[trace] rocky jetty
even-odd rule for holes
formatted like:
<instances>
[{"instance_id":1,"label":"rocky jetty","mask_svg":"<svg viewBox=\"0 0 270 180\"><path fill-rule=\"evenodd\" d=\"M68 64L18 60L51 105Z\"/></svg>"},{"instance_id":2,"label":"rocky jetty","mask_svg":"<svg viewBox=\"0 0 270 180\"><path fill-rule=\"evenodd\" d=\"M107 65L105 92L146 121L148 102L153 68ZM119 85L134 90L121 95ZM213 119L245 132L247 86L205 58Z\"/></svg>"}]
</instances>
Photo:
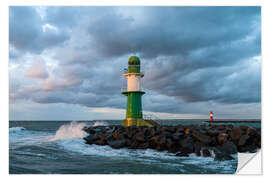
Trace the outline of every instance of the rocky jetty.
<instances>
[{"instance_id":1,"label":"rocky jetty","mask_svg":"<svg viewBox=\"0 0 270 180\"><path fill-rule=\"evenodd\" d=\"M158 151L168 151L169 153L173 153L177 156L187 157L190 153L194 153L198 156L209 157L213 157L217 160L230 160L234 158L230 155L240 152L256 152L261 146L261 129L244 126L220 125L210 125L189 125L167 126L143 127L137 127L135 126L127 127L112 125L114 126L107 126L85 127L83 130L89 134L84 139L86 144L94 144L103 146L108 145L113 148L117 149L121 148L138 149L148 149L146 148L154 149Z\"/></svg>"}]
</instances>

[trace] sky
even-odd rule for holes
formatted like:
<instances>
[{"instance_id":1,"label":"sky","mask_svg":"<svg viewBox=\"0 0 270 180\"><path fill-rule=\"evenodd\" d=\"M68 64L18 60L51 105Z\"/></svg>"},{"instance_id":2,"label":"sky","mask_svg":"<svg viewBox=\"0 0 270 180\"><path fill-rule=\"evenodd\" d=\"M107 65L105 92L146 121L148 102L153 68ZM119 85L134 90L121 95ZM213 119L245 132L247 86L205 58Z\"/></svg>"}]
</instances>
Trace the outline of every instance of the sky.
<instances>
[{"instance_id":1,"label":"sky","mask_svg":"<svg viewBox=\"0 0 270 180\"><path fill-rule=\"evenodd\" d=\"M161 119L208 119L210 110L214 111L214 117L218 119L261 119L261 7L195 7L154 7L146 6L130 7L126 6L100 7L60 7L18 6L9 8L9 114L10 120L88 120L125 119L126 97L121 94L121 88L124 81L123 69L127 67L128 57L135 55L141 59L141 68L145 75L141 82L146 93L142 98L144 114L152 114Z\"/></svg>"}]
</instances>

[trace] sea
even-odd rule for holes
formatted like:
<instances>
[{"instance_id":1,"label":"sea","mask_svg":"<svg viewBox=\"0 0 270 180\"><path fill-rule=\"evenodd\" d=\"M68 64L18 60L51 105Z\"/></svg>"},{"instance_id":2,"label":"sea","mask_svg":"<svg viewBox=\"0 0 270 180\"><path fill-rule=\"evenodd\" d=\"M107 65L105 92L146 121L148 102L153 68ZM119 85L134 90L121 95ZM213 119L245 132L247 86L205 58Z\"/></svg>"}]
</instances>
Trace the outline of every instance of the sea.
<instances>
[{"instance_id":1,"label":"sea","mask_svg":"<svg viewBox=\"0 0 270 180\"><path fill-rule=\"evenodd\" d=\"M145 150L117 149L113 149L108 146L89 145L84 143L83 137L87 134L81 129L86 126L111 125L120 125L122 121L112 120L100 121L9 121L9 173L12 174L234 174L237 168L237 154L233 155L234 160L219 161L215 161L213 157L197 157L194 153L187 157L179 157L174 154L166 152L160 152L150 149ZM207 123L202 120L161 120L159 123L163 125L192 124L202 124ZM260 122L240 122L242 123L232 122L231 124L238 126L241 125L246 125L258 128L262 125ZM226 122L225 125L231 122Z\"/></svg>"}]
</instances>

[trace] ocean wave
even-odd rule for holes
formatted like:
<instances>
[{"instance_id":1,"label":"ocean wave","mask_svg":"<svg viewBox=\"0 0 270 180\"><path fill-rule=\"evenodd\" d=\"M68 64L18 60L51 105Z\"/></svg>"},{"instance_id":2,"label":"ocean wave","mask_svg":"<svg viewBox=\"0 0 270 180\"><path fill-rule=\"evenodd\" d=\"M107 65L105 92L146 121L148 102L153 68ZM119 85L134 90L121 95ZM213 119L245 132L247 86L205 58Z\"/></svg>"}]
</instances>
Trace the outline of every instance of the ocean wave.
<instances>
[{"instance_id":1,"label":"ocean wave","mask_svg":"<svg viewBox=\"0 0 270 180\"><path fill-rule=\"evenodd\" d=\"M12 133L20 132L26 130L26 128L22 127L11 127L13 128L9 128L9 132Z\"/></svg>"},{"instance_id":2,"label":"ocean wave","mask_svg":"<svg viewBox=\"0 0 270 180\"><path fill-rule=\"evenodd\" d=\"M74 153L78 153L84 155L105 157L114 160L135 161L139 163L146 164L155 164L155 166L162 168L166 167L168 169L176 169L181 172L189 172L188 168L196 167L203 171L208 172L209 169L214 171L219 168L219 172L228 173L233 172L235 168L233 164L237 164L237 155L238 154L234 155L235 160L223 161L215 161L213 157L199 157L195 155L197 154L192 154L188 157L179 157L172 153L165 152L159 152L155 150L150 149L142 150L136 149L136 150L124 148L120 149L113 149L109 146L105 146L91 145L85 144L83 139L79 138L72 139L66 139L58 141L57 142L60 147L67 152ZM197 173L202 173L198 171Z\"/></svg>"},{"instance_id":3,"label":"ocean wave","mask_svg":"<svg viewBox=\"0 0 270 180\"><path fill-rule=\"evenodd\" d=\"M46 132L42 131L37 131L27 130L26 128L22 127L11 127L13 128L9 128L9 145L10 149L15 149L22 146L37 145L48 142L48 140L52 138L53 137L51 133Z\"/></svg>"},{"instance_id":4,"label":"ocean wave","mask_svg":"<svg viewBox=\"0 0 270 180\"><path fill-rule=\"evenodd\" d=\"M62 148L68 151L73 152L79 153L85 155L103 156L110 157L128 157L126 156L129 154L125 153L125 149L113 149L109 146L103 146L93 145L89 145L85 144L84 140L80 138L74 138L72 139L63 139L57 142Z\"/></svg>"},{"instance_id":5,"label":"ocean wave","mask_svg":"<svg viewBox=\"0 0 270 180\"><path fill-rule=\"evenodd\" d=\"M39 145L45 143L53 143L53 141L76 138L82 139L86 134L82 129L87 125L84 123L70 122L72 123L62 125L56 132L55 134L51 132L27 130L26 128L22 127L13 127L9 129L9 140L10 148L12 149L17 148L23 146L35 145Z\"/></svg>"},{"instance_id":6,"label":"ocean wave","mask_svg":"<svg viewBox=\"0 0 270 180\"><path fill-rule=\"evenodd\" d=\"M50 141L54 141L64 139L81 138L85 137L87 134L83 129L83 128L88 125L85 123L78 123L74 121L73 121L69 124L65 124L60 127L56 132L55 136L54 137L50 139Z\"/></svg>"}]
</instances>

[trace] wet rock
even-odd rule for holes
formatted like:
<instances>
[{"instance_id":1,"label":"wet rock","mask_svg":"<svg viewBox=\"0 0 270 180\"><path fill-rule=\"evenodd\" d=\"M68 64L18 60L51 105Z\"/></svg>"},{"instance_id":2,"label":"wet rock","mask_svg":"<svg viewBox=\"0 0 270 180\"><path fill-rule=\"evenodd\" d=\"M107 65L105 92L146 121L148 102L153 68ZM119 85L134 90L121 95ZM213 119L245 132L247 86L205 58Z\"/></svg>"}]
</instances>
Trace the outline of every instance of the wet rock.
<instances>
[{"instance_id":1,"label":"wet rock","mask_svg":"<svg viewBox=\"0 0 270 180\"><path fill-rule=\"evenodd\" d=\"M211 137L211 142L207 144L210 146L216 147L218 145L217 138L218 137Z\"/></svg>"},{"instance_id":2,"label":"wet rock","mask_svg":"<svg viewBox=\"0 0 270 180\"><path fill-rule=\"evenodd\" d=\"M247 152L252 153L257 152L257 148L258 149L256 145L253 144L249 144L245 146L238 146L238 152Z\"/></svg>"},{"instance_id":3,"label":"wet rock","mask_svg":"<svg viewBox=\"0 0 270 180\"><path fill-rule=\"evenodd\" d=\"M200 142L196 142L194 145L194 151L197 156L201 156L201 154L202 144Z\"/></svg>"},{"instance_id":4,"label":"wet rock","mask_svg":"<svg viewBox=\"0 0 270 180\"><path fill-rule=\"evenodd\" d=\"M125 138L123 133L114 132L113 134L112 132L112 136L115 138L113 139L120 140Z\"/></svg>"},{"instance_id":5,"label":"wet rock","mask_svg":"<svg viewBox=\"0 0 270 180\"><path fill-rule=\"evenodd\" d=\"M144 135L146 138L146 139L151 138L150 131L150 129L149 128L145 128L143 131Z\"/></svg>"},{"instance_id":6,"label":"wet rock","mask_svg":"<svg viewBox=\"0 0 270 180\"><path fill-rule=\"evenodd\" d=\"M184 132L177 132L173 134L171 135L173 136L171 136L174 141L178 141L184 134Z\"/></svg>"},{"instance_id":7,"label":"wet rock","mask_svg":"<svg viewBox=\"0 0 270 180\"><path fill-rule=\"evenodd\" d=\"M157 142L159 146L165 146L166 144L166 137L161 135L160 137L159 135L158 141L159 142Z\"/></svg>"},{"instance_id":8,"label":"wet rock","mask_svg":"<svg viewBox=\"0 0 270 180\"><path fill-rule=\"evenodd\" d=\"M184 132L184 127L180 125L179 124L176 128L176 133L183 132Z\"/></svg>"},{"instance_id":9,"label":"wet rock","mask_svg":"<svg viewBox=\"0 0 270 180\"><path fill-rule=\"evenodd\" d=\"M132 142L133 141L129 139L125 139L126 143L125 142L125 146L129 148L131 146Z\"/></svg>"},{"instance_id":10,"label":"wet rock","mask_svg":"<svg viewBox=\"0 0 270 180\"><path fill-rule=\"evenodd\" d=\"M110 147L117 149L125 147L126 141L127 140L123 139L121 140L109 141L108 143Z\"/></svg>"},{"instance_id":11,"label":"wet rock","mask_svg":"<svg viewBox=\"0 0 270 180\"><path fill-rule=\"evenodd\" d=\"M143 143L138 145L138 149L147 149L149 147L149 143L147 142Z\"/></svg>"},{"instance_id":12,"label":"wet rock","mask_svg":"<svg viewBox=\"0 0 270 180\"><path fill-rule=\"evenodd\" d=\"M107 143L104 139L100 139L96 141L95 140L94 144L103 146L108 144Z\"/></svg>"},{"instance_id":13,"label":"wet rock","mask_svg":"<svg viewBox=\"0 0 270 180\"><path fill-rule=\"evenodd\" d=\"M242 132L240 128L238 127L233 127L229 134L231 139L234 141L238 141L240 138L242 134Z\"/></svg>"},{"instance_id":14,"label":"wet rock","mask_svg":"<svg viewBox=\"0 0 270 180\"><path fill-rule=\"evenodd\" d=\"M242 146L245 145L250 136L246 134L242 136L241 136L238 143L238 146Z\"/></svg>"},{"instance_id":15,"label":"wet rock","mask_svg":"<svg viewBox=\"0 0 270 180\"><path fill-rule=\"evenodd\" d=\"M189 157L189 154L184 152L179 152L181 153L177 153L176 156L183 157Z\"/></svg>"},{"instance_id":16,"label":"wet rock","mask_svg":"<svg viewBox=\"0 0 270 180\"><path fill-rule=\"evenodd\" d=\"M100 133L104 132L104 127L102 126L96 126L96 128L95 126L93 130L96 132L94 133Z\"/></svg>"},{"instance_id":17,"label":"wet rock","mask_svg":"<svg viewBox=\"0 0 270 180\"><path fill-rule=\"evenodd\" d=\"M209 136L202 134L199 132L195 130L192 131L192 136L197 140L204 143L210 143L211 142L211 138Z\"/></svg>"},{"instance_id":18,"label":"wet rock","mask_svg":"<svg viewBox=\"0 0 270 180\"><path fill-rule=\"evenodd\" d=\"M215 156L214 160L219 161L229 160L233 160L234 158L229 154L225 152L220 151L216 149L214 151Z\"/></svg>"},{"instance_id":19,"label":"wet rock","mask_svg":"<svg viewBox=\"0 0 270 180\"><path fill-rule=\"evenodd\" d=\"M207 131L204 129L199 129L198 131L202 134L207 134Z\"/></svg>"},{"instance_id":20,"label":"wet rock","mask_svg":"<svg viewBox=\"0 0 270 180\"><path fill-rule=\"evenodd\" d=\"M172 133L165 131L166 132L162 132L162 136L166 137L167 138L171 138L172 137Z\"/></svg>"},{"instance_id":21,"label":"wet rock","mask_svg":"<svg viewBox=\"0 0 270 180\"><path fill-rule=\"evenodd\" d=\"M98 135L99 139L100 140L106 141L105 140L107 139L105 135L104 134L100 134Z\"/></svg>"},{"instance_id":22,"label":"wet rock","mask_svg":"<svg viewBox=\"0 0 270 180\"><path fill-rule=\"evenodd\" d=\"M180 149L175 146L174 146L167 151L170 153L175 153L179 151L179 150Z\"/></svg>"},{"instance_id":23,"label":"wet rock","mask_svg":"<svg viewBox=\"0 0 270 180\"><path fill-rule=\"evenodd\" d=\"M246 134L250 136L257 136L257 132L254 128L248 127L246 130Z\"/></svg>"},{"instance_id":24,"label":"wet rock","mask_svg":"<svg viewBox=\"0 0 270 180\"><path fill-rule=\"evenodd\" d=\"M219 131L215 129L209 129L207 132L208 135L211 136L215 136L219 134Z\"/></svg>"},{"instance_id":25,"label":"wet rock","mask_svg":"<svg viewBox=\"0 0 270 180\"><path fill-rule=\"evenodd\" d=\"M219 150L223 152L225 152L229 154L233 154L237 153L237 148L235 144L230 141L227 141L226 143L221 146L218 147Z\"/></svg>"},{"instance_id":26,"label":"wet rock","mask_svg":"<svg viewBox=\"0 0 270 180\"><path fill-rule=\"evenodd\" d=\"M257 138L257 140L255 142L256 146L259 148L261 148L261 137Z\"/></svg>"},{"instance_id":27,"label":"wet rock","mask_svg":"<svg viewBox=\"0 0 270 180\"><path fill-rule=\"evenodd\" d=\"M152 137L156 135L155 129L152 127L150 128L149 129L149 136Z\"/></svg>"},{"instance_id":28,"label":"wet rock","mask_svg":"<svg viewBox=\"0 0 270 180\"><path fill-rule=\"evenodd\" d=\"M155 149L157 145L154 141L150 140L149 141L149 148L154 149Z\"/></svg>"},{"instance_id":29,"label":"wet rock","mask_svg":"<svg viewBox=\"0 0 270 180\"><path fill-rule=\"evenodd\" d=\"M164 132L166 131L170 133L174 133L175 131L175 127L171 126L163 126L165 127L161 127L161 131Z\"/></svg>"},{"instance_id":30,"label":"wet rock","mask_svg":"<svg viewBox=\"0 0 270 180\"><path fill-rule=\"evenodd\" d=\"M217 126L216 129L220 131L225 130L226 130L226 126L224 125L219 125L221 126Z\"/></svg>"},{"instance_id":31,"label":"wet rock","mask_svg":"<svg viewBox=\"0 0 270 180\"><path fill-rule=\"evenodd\" d=\"M106 134L105 137L107 141L111 141L114 140L114 136L113 138L112 134Z\"/></svg>"},{"instance_id":32,"label":"wet rock","mask_svg":"<svg viewBox=\"0 0 270 180\"><path fill-rule=\"evenodd\" d=\"M145 142L145 137L143 132L140 132L135 135L135 139L139 142Z\"/></svg>"},{"instance_id":33,"label":"wet rock","mask_svg":"<svg viewBox=\"0 0 270 180\"><path fill-rule=\"evenodd\" d=\"M107 133L113 133L115 131L115 127L114 127L110 128L110 129L105 132Z\"/></svg>"},{"instance_id":34,"label":"wet rock","mask_svg":"<svg viewBox=\"0 0 270 180\"><path fill-rule=\"evenodd\" d=\"M129 147L131 149L137 149L139 145L140 144L136 141L131 141L131 143Z\"/></svg>"},{"instance_id":35,"label":"wet rock","mask_svg":"<svg viewBox=\"0 0 270 180\"><path fill-rule=\"evenodd\" d=\"M193 152L194 148L194 140L190 137L188 137L182 140L180 140L179 145L180 145L180 149L182 152L191 153Z\"/></svg>"},{"instance_id":36,"label":"wet rock","mask_svg":"<svg viewBox=\"0 0 270 180\"><path fill-rule=\"evenodd\" d=\"M158 145L157 145L155 149L158 151L164 151L165 150L164 146Z\"/></svg>"},{"instance_id":37,"label":"wet rock","mask_svg":"<svg viewBox=\"0 0 270 180\"><path fill-rule=\"evenodd\" d=\"M129 139L133 139L131 138L135 135L136 131L129 130L126 134Z\"/></svg>"},{"instance_id":38,"label":"wet rock","mask_svg":"<svg viewBox=\"0 0 270 180\"><path fill-rule=\"evenodd\" d=\"M149 141L154 143L157 144L158 144L158 142L159 136L153 136Z\"/></svg>"},{"instance_id":39,"label":"wet rock","mask_svg":"<svg viewBox=\"0 0 270 180\"><path fill-rule=\"evenodd\" d=\"M187 155L191 153L196 153L197 156L210 157L213 147L217 153L215 160L228 160L233 158L229 155L239 152L256 152L261 146L261 128L254 128L246 126L239 127L235 127L231 125L216 125L212 124L210 125L188 125L149 127L139 127L133 126L129 127L117 126L108 126L86 127L82 129L89 134L84 139L86 144L109 145L115 149L126 147L132 149L145 149L150 148L159 151L167 151L170 153L175 153L180 152L178 156Z\"/></svg>"},{"instance_id":40,"label":"wet rock","mask_svg":"<svg viewBox=\"0 0 270 180\"><path fill-rule=\"evenodd\" d=\"M220 133L217 138L217 140L218 144L222 145L226 143L227 141L228 134L222 133Z\"/></svg>"},{"instance_id":41,"label":"wet rock","mask_svg":"<svg viewBox=\"0 0 270 180\"><path fill-rule=\"evenodd\" d=\"M84 139L86 144L91 144L89 145L93 144L94 140L93 139L93 135L91 134L87 135L89 136L82 138Z\"/></svg>"},{"instance_id":42,"label":"wet rock","mask_svg":"<svg viewBox=\"0 0 270 180\"><path fill-rule=\"evenodd\" d=\"M137 127L137 132L142 132L144 135L144 130L147 129L143 126L139 126L141 127Z\"/></svg>"},{"instance_id":43,"label":"wet rock","mask_svg":"<svg viewBox=\"0 0 270 180\"><path fill-rule=\"evenodd\" d=\"M117 129L116 130L118 133L119 134L123 133L125 131L125 127L121 126L117 126Z\"/></svg>"},{"instance_id":44,"label":"wet rock","mask_svg":"<svg viewBox=\"0 0 270 180\"><path fill-rule=\"evenodd\" d=\"M211 157L211 152L207 149L202 149L202 156L205 157Z\"/></svg>"},{"instance_id":45,"label":"wet rock","mask_svg":"<svg viewBox=\"0 0 270 180\"><path fill-rule=\"evenodd\" d=\"M247 132L245 131L250 127L246 126L239 126L239 127L243 132Z\"/></svg>"},{"instance_id":46,"label":"wet rock","mask_svg":"<svg viewBox=\"0 0 270 180\"><path fill-rule=\"evenodd\" d=\"M95 134L92 136L92 140L95 141L99 140L99 134L95 133L97 134Z\"/></svg>"},{"instance_id":47,"label":"wet rock","mask_svg":"<svg viewBox=\"0 0 270 180\"><path fill-rule=\"evenodd\" d=\"M97 132L91 127L85 130L88 134L95 134Z\"/></svg>"},{"instance_id":48,"label":"wet rock","mask_svg":"<svg viewBox=\"0 0 270 180\"><path fill-rule=\"evenodd\" d=\"M166 145L167 149L171 149L174 145L174 143L169 137L166 141Z\"/></svg>"}]
</instances>

